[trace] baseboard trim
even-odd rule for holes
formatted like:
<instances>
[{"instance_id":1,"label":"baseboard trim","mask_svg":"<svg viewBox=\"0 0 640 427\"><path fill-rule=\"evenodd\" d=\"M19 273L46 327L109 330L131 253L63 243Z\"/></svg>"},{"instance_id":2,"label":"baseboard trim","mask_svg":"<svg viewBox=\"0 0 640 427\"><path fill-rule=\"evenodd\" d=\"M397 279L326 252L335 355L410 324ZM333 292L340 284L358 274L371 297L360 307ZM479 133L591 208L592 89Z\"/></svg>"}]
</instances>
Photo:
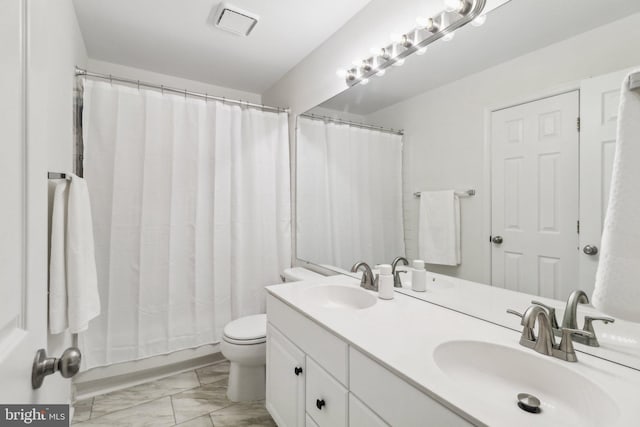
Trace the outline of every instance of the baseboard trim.
<instances>
[{"instance_id":1,"label":"baseboard trim","mask_svg":"<svg viewBox=\"0 0 640 427\"><path fill-rule=\"evenodd\" d=\"M128 373L92 380L78 382L74 383L75 395L74 401L83 400L99 395L111 392L141 384L202 367L211 364L225 360L220 352L215 352L190 359Z\"/></svg>"}]
</instances>

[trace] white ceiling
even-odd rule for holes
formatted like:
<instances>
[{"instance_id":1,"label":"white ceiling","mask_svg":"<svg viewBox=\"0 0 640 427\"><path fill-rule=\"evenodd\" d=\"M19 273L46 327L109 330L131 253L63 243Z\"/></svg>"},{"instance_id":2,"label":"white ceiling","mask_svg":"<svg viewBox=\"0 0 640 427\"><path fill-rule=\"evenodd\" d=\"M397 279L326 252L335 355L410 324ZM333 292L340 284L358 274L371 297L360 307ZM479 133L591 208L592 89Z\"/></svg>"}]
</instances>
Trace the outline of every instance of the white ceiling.
<instances>
[{"instance_id":1,"label":"white ceiling","mask_svg":"<svg viewBox=\"0 0 640 427\"><path fill-rule=\"evenodd\" d=\"M330 36L371 0L233 0L228 3L260 16L260 20L249 37L239 37L215 28L210 23L210 12L221 3L217 0L74 0L75 9L90 58L129 66L245 91L261 93L278 81L281 77Z\"/></svg>"},{"instance_id":2,"label":"white ceiling","mask_svg":"<svg viewBox=\"0 0 640 427\"><path fill-rule=\"evenodd\" d=\"M433 44L424 56L411 55L402 67L391 67L384 77L371 79L367 86L356 85L320 105L324 108L359 115L367 115L432 89L460 79L506 61L633 14L640 12L640 0L511 0L510 2L490 12L486 24L479 28L468 26L458 31L452 42L439 41Z\"/></svg>"}]
</instances>

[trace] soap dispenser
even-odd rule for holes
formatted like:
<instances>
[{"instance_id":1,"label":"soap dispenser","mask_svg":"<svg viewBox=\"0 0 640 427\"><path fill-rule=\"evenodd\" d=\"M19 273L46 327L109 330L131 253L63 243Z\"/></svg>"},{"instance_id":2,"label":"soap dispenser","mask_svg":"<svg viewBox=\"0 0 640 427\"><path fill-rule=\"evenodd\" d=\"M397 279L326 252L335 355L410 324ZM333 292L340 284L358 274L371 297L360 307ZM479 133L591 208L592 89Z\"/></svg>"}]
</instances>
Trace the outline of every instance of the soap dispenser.
<instances>
[{"instance_id":1,"label":"soap dispenser","mask_svg":"<svg viewBox=\"0 0 640 427\"><path fill-rule=\"evenodd\" d=\"M387 264L382 264L378 266L379 272L378 293L378 297L381 299L389 300L394 298L394 281L392 273L392 269L391 265Z\"/></svg>"},{"instance_id":2,"label":"soap dispenser","mask_svg":"<svg viewBox=\"0 0 640 427\"><path fill-rule=\"evenodd\" d=\"M418 292L425 292L427 279L426 275L425 264L423 260L413 260L413 267L411 277L411 282L412 290Z\"/></svg>"}]
</instances>

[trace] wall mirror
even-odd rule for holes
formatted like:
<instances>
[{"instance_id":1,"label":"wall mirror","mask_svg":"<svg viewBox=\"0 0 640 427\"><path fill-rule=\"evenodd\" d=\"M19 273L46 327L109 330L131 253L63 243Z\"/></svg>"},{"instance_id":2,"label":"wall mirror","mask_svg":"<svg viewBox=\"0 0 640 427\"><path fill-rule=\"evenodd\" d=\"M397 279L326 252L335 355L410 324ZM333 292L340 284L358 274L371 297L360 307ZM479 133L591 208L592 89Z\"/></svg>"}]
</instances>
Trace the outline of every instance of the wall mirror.
<instances>
[{"instance_id":1,"label":"wall mirror","mask_svg":"<svg viewBox=\"0 0 640 427\"><path fill-rule=\"evenodd\" d=\"M640 3L636 0L601 1L511 0L488 13L484 26L469 26L459 29L452 40L435 42L424 55L410 55L402 66L389 67L384 76L371 78L367 85L357 84L298 117L296 145L296 251L298 262L319 265L337 272L347 272L357 260L372 264L389 263L397 256L425 260L435 286L420 295L404 288L398 291L520 331L520 319L505 313L508 307L522 312L534 299L556 308L560 320L569 294L579 288L591 297L599 257L600 237L607 205L616 134L616 121L622 82L631 70L640 68ZM614 324L597 324L601 347L579 346L581 350L640 369L640 324L618 319ZM459 239L447 228L442 248L436 248L419 234L433 224L424 225L421 210L443 201L426 192L454 191L452 215L459 209ZM444 261L433 262L439 249L447 253ZM581 304L579 316L596 310ZM515 18L528 15L526 22Z\"/></svg>"}]
</instances>

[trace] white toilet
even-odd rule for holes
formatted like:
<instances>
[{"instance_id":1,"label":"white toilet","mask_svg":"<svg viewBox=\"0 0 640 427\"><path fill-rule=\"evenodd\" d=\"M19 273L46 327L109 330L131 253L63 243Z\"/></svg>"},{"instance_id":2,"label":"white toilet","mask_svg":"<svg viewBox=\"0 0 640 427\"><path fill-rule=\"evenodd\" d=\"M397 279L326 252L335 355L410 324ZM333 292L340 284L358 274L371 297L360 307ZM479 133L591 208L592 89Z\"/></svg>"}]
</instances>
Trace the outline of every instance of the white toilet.
<instances>
[{"instance_id":1,"label":"white toilet","mask_svg":"<svg viewBox=\"0 0 640 427\"><path fill-rule=\"evenodd\" d=\"M224 327L223 339L221 343L221 352L230 362L230 367L227 394L228 399L234 402L260 400L265 398L266 334L266 314L260 314L240 318L232 321Z\"/></svg>"},{"instance_id":2,"label":"white toilet","mask_svg":"<svg viewBox=\"0 0 640 427\"><path fill-rule=\"evenodd\" d=\"M267 324L266 313L239 318L230 322L224 327L223 338L221 344L221 351L224 357L230 361L230 367L227 394L228 399L234 402L261 400L265 398L266 386L266 330ZM321 275L302 268L292 268L284 271L283 275L284 281L296 281L321 278Z\"/></svg>"}]
</instances>

